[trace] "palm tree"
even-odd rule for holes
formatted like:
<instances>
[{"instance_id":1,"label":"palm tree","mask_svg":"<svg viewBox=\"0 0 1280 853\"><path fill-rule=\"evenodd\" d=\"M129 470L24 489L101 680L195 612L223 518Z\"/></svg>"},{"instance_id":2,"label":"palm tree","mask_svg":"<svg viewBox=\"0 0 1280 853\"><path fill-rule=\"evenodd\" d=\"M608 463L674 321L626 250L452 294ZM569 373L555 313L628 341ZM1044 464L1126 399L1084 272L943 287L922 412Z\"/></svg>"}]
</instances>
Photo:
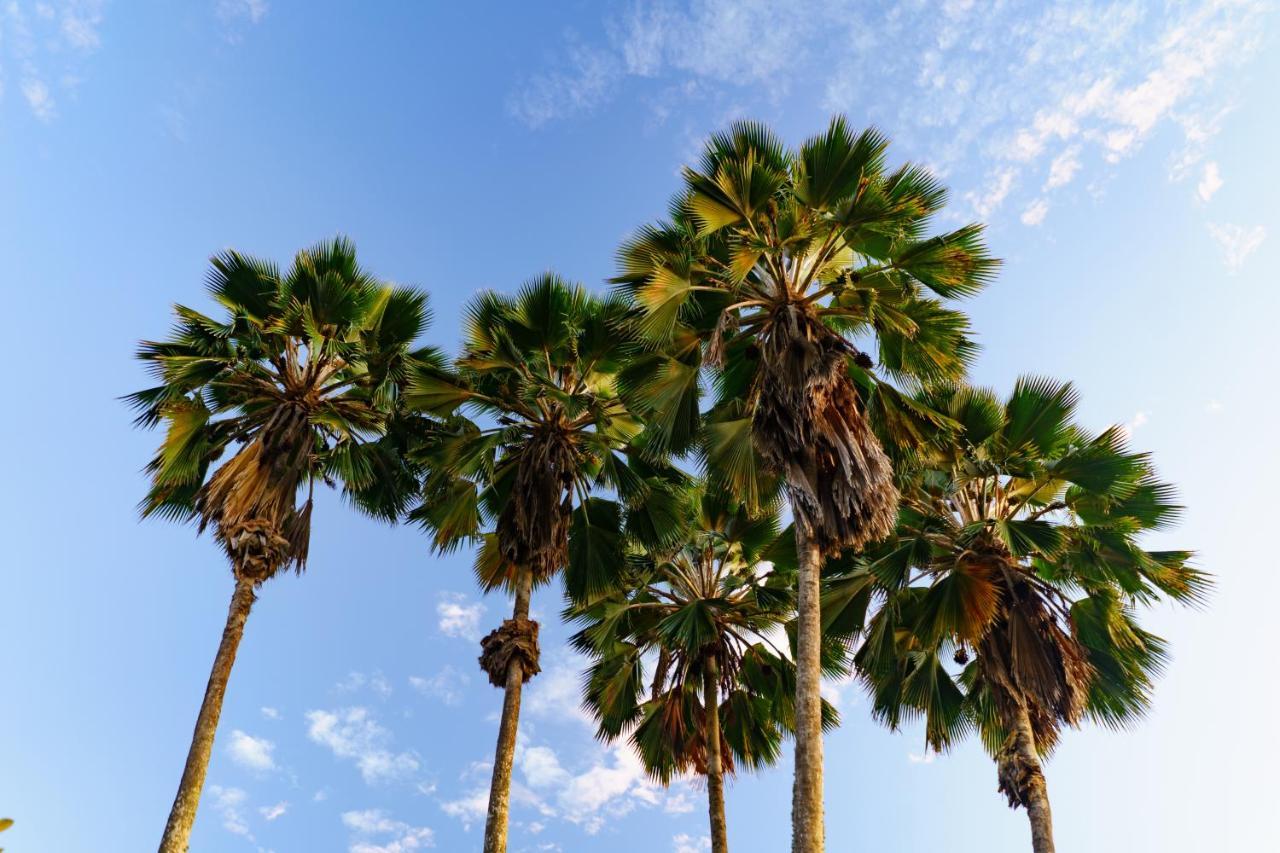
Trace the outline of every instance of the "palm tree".
<instances>
[{"instance_id":1,"label":"palm tree","mask_svg":"<svg viewBox=\"0 0 1280 853\"><path fill-rule=\"evenodd\" d=\"M928 745L940 751L975 729L997 762L999 786L1012 808L1027 808L1035 853L1054 851L1052 821L1041 760L1057 742L1063 725L1075 726L1086 716L1111 727L1123 726L1140 716L1150 703L1153 680L1165 660L1165 643L1139 626L1135 608L1165 596L1181 602L1200 602L1209 580L1189 564L1190 552L1144 550L1139 537L1170 524L1178 514L1170 486L1157 479L1147 455L1128 451L1123 427L1092 435L1072 420L1078 396L1070 383L1024 377L1004 402L987 390L960 387L931 391L923 399L958 424L955 433L900 467L902 504L897 532L830 588L864 588L872 581L888 592L886 603L871 620L855 662L873 692L875 715L894 728L904 719L923 716Z\"/></svg>"},{"instance_id":2,"label":"palm tree","mask_svg":"<svg viewBox=\"0 0 1280 853\"><path fill-rule=\"evenodd\" d=\"M394 520L402 507L395 486L415 477L391 441L381 439L411 365L438 360L432 351L412 347L429 320L425 293L383 284L358 267L353 244L342 237L299 253L283 276L274 264L230 251L212 258L207 288L224 313L220 320L179 304L173 334L163 342L143 342L138 354L161 384L129 395L142 427L166 426L164 440L147 468L152 485L141 505L142 515L196 521L201 531L209 527L230 563L235 584L226 624L199 713L184 771L160 846L161 853L180 853L187 849L229 677L257 588L290 566L301 573L307 560L315 482L341 483L350 498L365 511Z\"/></svg>"},{"instance_id":3,"label":"palm tree","mask_svg":"<svg viewBox=\"0 0 1280 853\"><path fill-rule=\"evenodd\" d=\"M782 735L794 728L794 666L774 644L794 614L792 542L779 534L779 514L771 508L755 518L722 490L700 490L693 495L693 522L677 547L665 551L633 554L617 591L570 613L587 626L573 638L576 646L596 658L585 681L584 702L598 722L600 738L612 741L628 733L649 774L665 785L676 775L694 771L706 778L711 848L716 853L728 851L723 778L737 766L761 768L777 761ZM835 710L826 706L824 723L836 725ZM653 676L647 679L643 661L647 658L654 662ZM785 566L769 562L778 557Z\"/></svg>"},{"instance_id":4,"label":"palm tree","mask_svg":"<svg viewBox=\"0 0 1280 853\"><path fill-rule=\"evenodd\" d=\"M631 349L623 302L616 299L602 300L550 273L526 283L514 298L488 291L477 296L466 310L464 349L453 369L423 369L413 379L405 400L421 411L451 418L450 426L421 453L432 472L423 484L421 504L409 516L434 534L434 547L445 552L467 541L480 540L476 573L486 590L504 586L514 593L513 616L482 640L481 666L494 686L505 689L486 823L484 851L506 851L510 780L523 684L539 672L538 624L528 618L532 588L563 571L570 594L581 601L602 591L622 561L624 541L617 529L626 504L628 536L655 545L671 538L678 505L668 486L681 477L629 448L642 429L617 392L617 377ZM590 496L598 485L612 489L625 504ZM477 421L456 414L464 406Z\"/></svg>"},{"instance_id":5,"label":"palm tree","mask_svg":"<svg viewBox=\"0 0 1280 853\"><path fill-rule=\"evenodd\" d=\"M701 444L711 469L754 510L762 493L760 473L782 476L795 523L798 558L797 721L792 851L814 853L823 849L819 581L823 558L873 542L892 531L897 502L892 467L872 428L879 428L903 443L927 436L937 420L875 376L873 359L852 342L874 345L882 375L898 380L934 382L959 378L974 351L965 316L944 306L942 299L974 294L997 267L982 243L980 225L927 237L932 216L943 204L947 193L926 170L909 164L890 171L885 162L886 138L874 129L855 134L839 116L824 133L790 151L764 127L746 121L710 138L699 166L684 170L684 188L671 205L670 221L648 227L620 249L620 282L640 311L638 330L654 352L631 368L626 379L631 395L670 448L681 450L698 439L699 394L704 367L716 370L716 397Z\"/></svg>"}]
</instances>

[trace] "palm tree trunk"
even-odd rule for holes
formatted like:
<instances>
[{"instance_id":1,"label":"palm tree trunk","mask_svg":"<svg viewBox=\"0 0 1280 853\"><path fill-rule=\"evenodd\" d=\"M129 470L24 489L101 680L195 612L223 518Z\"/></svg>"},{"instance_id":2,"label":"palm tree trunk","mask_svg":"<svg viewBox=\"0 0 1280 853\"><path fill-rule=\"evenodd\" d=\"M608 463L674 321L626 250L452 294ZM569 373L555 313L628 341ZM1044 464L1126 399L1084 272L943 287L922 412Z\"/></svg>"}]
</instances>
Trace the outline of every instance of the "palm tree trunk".
<instances>
[{"instance_id":1,"label":"palm tree trunk","mask_svg":"<svg viewBox=\"0 0 1280 853\"><path fill-rule=\"evenodd\" d=\"M706 767L709 817L712 853L727 853L728 849L721 750L721 733L718 713L719 703L718 695L719 679L718 665L714 656L709 656L704 673L704 683L703 687L705 711L704 737L706 748Z\"/></svg>"},{"instance_id":2,"label":"palm tree trunk","mask_svg":"<svg viewBox=\"0 0 1280 853\"><path fill-rule=\"evenodd\" d=\"M517 656L511 659L506 676L503 707L492 775L483 849L484 853L506 853L509 816L509 797L524 677L522 660ZM528 620L533 575L526 570L518 581L512 619L517 620Z\"/></svg>"},{"instance_id":3,"label":"palm tree trunk","mask_svg":"<svg viewBox=\"0 0 1280 853\"><path fill-rule=\"evenodd\" d=\"M179 788L168 819L159 848L160 853L186 853L210 759L228 681L251 608L255 600L254 583L246 579L237 579L221 641L214 662L196 724Z\"/></svg>"},{"instance_id":4,"label":"palm tree trunk","mask_svg":"<svg viewBox=\"0 0 1280 853\"><path fill-rule=\"evenodd\" d=\"M1046 783L1028 710L1023 704L1017 710L1012 721L1011 732L997 759L1000 790L1008 796L1011 806L1021 805L1026 808L1030 825L1033 853L1054 853L1052 818Z\"/></svg>"},{"instance_id":5,"label":"palm tree trunk","mask_svg":"<svg viewBox=\"0 0 1280 853\"><path fill-rule=\"evenodd\" d=\"M819 546L809 540L798 523L795 528L798 560L797 647L795 762L792 815L792 853L822 853L824 846L823 786L823 750L821 716L821 626L819 581L822 561Z\"/></svg>"}]
</instances>

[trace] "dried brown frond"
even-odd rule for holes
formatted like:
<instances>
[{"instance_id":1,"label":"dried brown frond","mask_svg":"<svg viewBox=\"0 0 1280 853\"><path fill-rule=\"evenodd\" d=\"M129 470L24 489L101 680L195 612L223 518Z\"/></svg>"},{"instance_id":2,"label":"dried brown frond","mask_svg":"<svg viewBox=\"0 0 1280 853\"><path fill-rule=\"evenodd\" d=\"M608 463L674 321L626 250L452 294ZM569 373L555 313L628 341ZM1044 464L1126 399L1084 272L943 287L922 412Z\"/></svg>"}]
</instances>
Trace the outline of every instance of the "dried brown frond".
<instances>
[{"instance_id":1,"label":"dried brown frond","mask_svg":"<svg viewBox=\"0 0 1280 853\"><path fill-rule=\"evenodd\" d=\"M1025 705L1029 713L1038 751L1047 752L1056 742L1062 724L1076 725L1082 717L1094 671L1087 659L1087 652L1074 636L1062 627L1041 595L1030 581L1011 568L1005 575L1005 589L1000 613L977 647L983 677L989 685L1001 720L1009 730L1020 706Z\"/></svg>"},{"instance_id":2,"label":"dried brown frond","mask_svg":"<svg viewBox=\"0 0 1280 853\"><path fill-rule=\"evenodd\" d=\"M860 548L889 534L895 524L899 494L893 482L892 466L867 421L847 369L847 361L858 353L840 336L825 326L809 306L792 302L778 306L762 334L761 355L754 390L753 435L764 460L784 477L796 522L829 555L847 548Z\"/></svg>"}]
</instances>

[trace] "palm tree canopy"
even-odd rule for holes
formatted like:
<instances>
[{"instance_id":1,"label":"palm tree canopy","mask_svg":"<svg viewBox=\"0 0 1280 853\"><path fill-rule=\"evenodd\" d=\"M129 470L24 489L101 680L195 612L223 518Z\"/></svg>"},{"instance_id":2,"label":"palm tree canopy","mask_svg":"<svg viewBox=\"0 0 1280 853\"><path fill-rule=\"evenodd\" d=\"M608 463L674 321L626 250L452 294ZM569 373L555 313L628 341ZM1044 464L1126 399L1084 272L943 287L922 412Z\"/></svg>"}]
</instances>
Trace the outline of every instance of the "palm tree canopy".
<instances>
[{"instance_id":1,"label":"palm tree canopy","mask_svg":"<svg viewBox=\"0 0 1280 853\"><path fill-rule=\"evenodd\" d=\"M794 547L787 532L780 532L778 512L772 507L756 516L722 490L698 488L690 496L685 534L674 548L660 551L633 551L615 590L584 607L570 608L567 615L584 625L571 642L595 659L584 681L584 704L596 717L601 738L616 739L628 732L649 773L664 783L683 771L705 772L704 713L699 691L710 668L724 698L719 708L725 770L732 772L735 764L755 769L776 762L783 734L794 727L795 673L790 658L774 644L787 642L785 628L794 615ZM827 725L835 726L838 718L833 707L824 707ZM646 660L654 667L646 674Z\"/></svg>"},{"instance_id":2,"label":"palm tree canopy","mask_svg":"<svg viewBox=\"0 0 1280 853\"><path fill-rule=\"evenodd\" d=\"M716 368L715 402L701 444L709 466L754 508L768 491L767 474L784 476L797 523L830 554L875 540L892 528L895 502L891 467L863 416L897 441L917 443L941 420L875 376L873 359L854 344L873 347L882 373L909 384L959 379L975 351L966 318L942 300L976 294L996 270L976 224L930 236L933 215L945 204L946 191L925 169L908 164L892 170L886 164L887 139L874 128L855 133L841 116L825 132L791 151L763 126L745 121L710 139L698 167L684 170L685 187L672 203L669 220L646 228L620 249L618 282L639 307L638 332L652 351L625 375L626 385L655 425L654 438L680 450L697 440L702 369Z\"/></svg>"},{"instance_id":3,"label":"palm tree canopy","mask_svg":"<svg viewBox=\"0 0 1280 853\"><path fill-rule=\"evenodd\" d=\"M463 351L451 368L424 367L413 376L405 399L420 411L450 418L449 426L421 452L432 471L411 517L432 532L435 548L448 551L465 541L481 540L476 572L486 589L511 582L519 571L531 571L539 583L566 567L566 587L579 598L604 588L622 562L626 538L653 544L670 542L678 502L671 488L683 478L673 469L634 448L644 426L618 394L618 377L635 348L622 299L597 297L549 272L530 281L513 296L490 292L479 294L466 309ZM601 488L611 491L617 500L591 495Z\"/></svg>"},{"instance_id":4,"label":"palm tree canopy","mask_svg":"<svg viewBox=\"0 0 1280 853\"><path fill-rule=\"evenodd\" d=\"M176 323L168 340L142 343L138 355L161 383L128 396L142 427L165 426L165 438L147 468L152 485L141 505L142 514L197 521L202 529L211 525L237 571L263 580L290 565L301 571L306 563L314 482L339 483L349 498L365 511L394 521L406 497L403 484L414 479L395 443L384 437L388 423L397 418L401 390L415 366L440 362L436 351L414 345L431 318L424 292L382 283L358 266L353 243L340 237L298 253L285 273L270 262L231 251L213 257L207 279L208 292L223 310L220 318L175 305ZM298 492L307 486L308 498L298 506ZM233 456L215 469L215 462L231 450Z\"/></svg>"},{"instance_id":5,"label":"palm tree canopy","mask_svg":"<svg viewBox=\"0 0 1280 853\"><path fill-rule=\"evenodd\" d=\"M855 562L853 569L829 584L827 595L835 611L823 617L858 622L858 616L839 613L840 592L877 585L888 598L870 622L856 661L874 696L874 714L891 726L923 714L928 742L939 750L976 727L993 754L1007 738L1009 715L1015 705L1026 705L1039 749L1051 749L1063 724L1074 725L1085 715L1113 727L1139 717L1149 704L1152 681L1164 662L1165 643L1139 626L1134 609L1164 597L1194 604L1208 591L1208 577L1190 565L1190 552L1146 550L1140 542L1144 532L1167 528L1179 515L1171 487L1157 478L1148 455L1129 451L1122 426L1091 434L1073 419L1078 395L1070 383L1023 377L1005 401L982 389L954 386L921 394L921 402L946 414L958 427L937 445L920 449L901 470L902 504L895 536ZM956 667L943 659L947 650L954 652Z\"/></svg>"}]
</instances>

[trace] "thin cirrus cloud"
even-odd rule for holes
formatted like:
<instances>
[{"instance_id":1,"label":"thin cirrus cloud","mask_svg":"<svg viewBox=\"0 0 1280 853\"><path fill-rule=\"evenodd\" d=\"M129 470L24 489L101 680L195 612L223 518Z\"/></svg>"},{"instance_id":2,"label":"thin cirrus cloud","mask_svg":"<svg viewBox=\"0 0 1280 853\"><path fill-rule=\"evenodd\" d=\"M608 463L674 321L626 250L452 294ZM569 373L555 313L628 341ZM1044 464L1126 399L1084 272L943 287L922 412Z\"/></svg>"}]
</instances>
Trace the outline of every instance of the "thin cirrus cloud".
<instances>
[{"instance_id":1,"label":"thin cirrus cloud","mask_svg":"<svg viewBox=\"0 0 1280 853\"><path fill-rule=\"evenodd\" d=\"M649 111L650 121L665 121L680 104L696 107L698 115L740 113L821 92L820 108L853 114L890 128L905 145L930 151L931 165L942 173L986 174L975 185L958 187L973 216L991 217L1011 198L1021 206L1025 225L1039 225L1048 209L1047 194L1063 191L1088 169L1110 167L1135 154L1160 127L1171 126L1182 134L1170 177L1181 181L1200 163L1229 106L1230 94L1220 84L1221 71L1249 60L1258 50L1261 19L1271 11L1267 0L1202 0L1169 6L1063 0L1042 4L1007 4L993 8L967 0L874 9L852 0L798 0L784 17L765 0L696 0L638 5L603 22L604 38L596 45L574 37L558 63L525 76L508 96L508 113L533 128L592 112L625 94L627 103ZM1041 197L1020 197L1019 189L1038 192Z\"/></svg>"},{"instance_id":2,"label":"thin cirrus cloud","mask_svg":"<svg viewBox=\"0 0 1280 853\"><path fill-rule=\"evenodd\" d=\"M1249 257L1260 248L1266 237L1266 228L1262 225L1251 226L1211 223L1208 227L1211 236L1220 248L1224 263L1230 273L1235 273L1240 271Z\"/></svg>"},{"instance_id":3,"label":"thin cirrus cloud","mask_svg":"<svg viewBox=\"0 0 1280 853\"><path fill-rule=\"evenodd\" d=\"M451 665L447 665L431 677L411 676L407 680L413 689L422 695L438 699L447 705L458 705L462 700L465 688L470 682L470 677Z\"/></svg>"},{"instance_id":4,"label":"thin cirrus cloud","mask_svg":"<svg viewBox=\"0 0 1280 853\"><path fill-rule=\"evenodd\" d=\"M0 8L0 79L16 79L18 92L30 113L41 122L51 122L58 116L58 98L63 94L71 94L79 83L82 62L101 45L100 29L103 17L101 0L42 0L38 2L22 2L11 0Z\"/></svg>"}]
</instances>

